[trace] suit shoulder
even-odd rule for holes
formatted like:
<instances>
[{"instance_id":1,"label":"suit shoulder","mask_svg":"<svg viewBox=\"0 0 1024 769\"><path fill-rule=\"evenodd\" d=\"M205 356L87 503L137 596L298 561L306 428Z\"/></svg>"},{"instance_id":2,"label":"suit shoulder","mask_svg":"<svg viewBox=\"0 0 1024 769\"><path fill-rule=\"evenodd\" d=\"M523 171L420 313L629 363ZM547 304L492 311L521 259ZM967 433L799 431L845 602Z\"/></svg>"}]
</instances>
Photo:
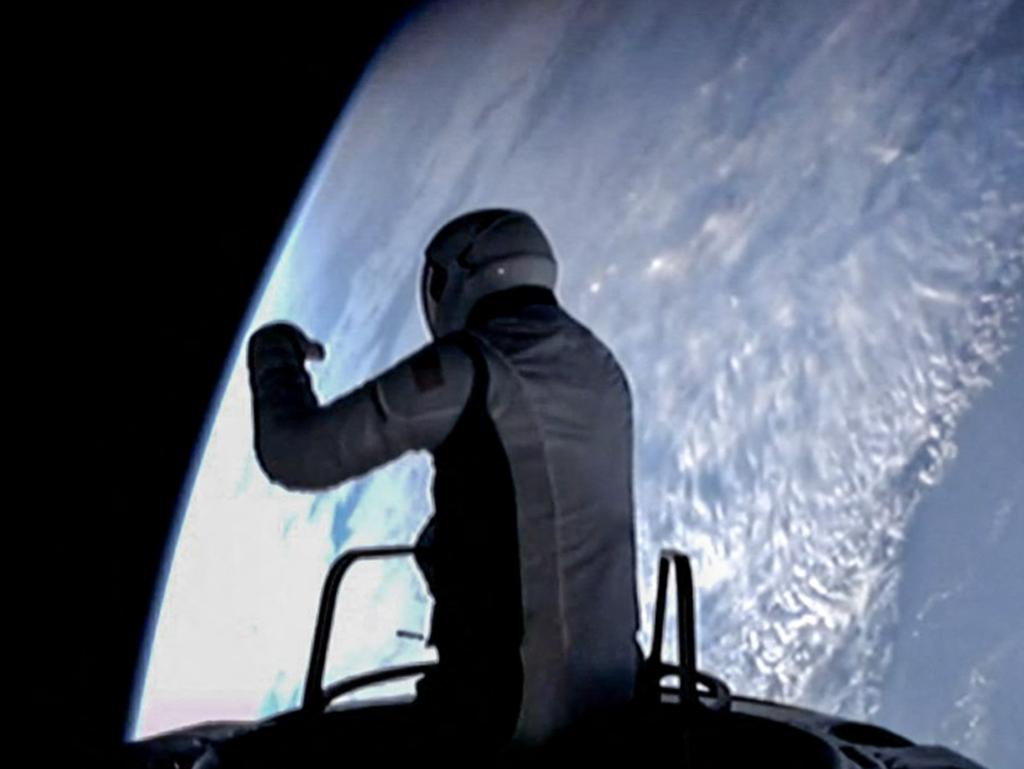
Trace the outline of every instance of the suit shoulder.
<instances>
[{"instance_id":1,"label":"suit shoulder","mask_svg":"<svg viewBox=\"0 0 1024 769\"><path fill-rule=\"evenodd\" d=\"M424 345L397 363L378 377L378 389L382 406L386 414L409 416L414 412L445 410L461 407L466 401L472 388L474 375L472 362L465 350L452 339L443 338Z\"/></svg>"}]
</instances>

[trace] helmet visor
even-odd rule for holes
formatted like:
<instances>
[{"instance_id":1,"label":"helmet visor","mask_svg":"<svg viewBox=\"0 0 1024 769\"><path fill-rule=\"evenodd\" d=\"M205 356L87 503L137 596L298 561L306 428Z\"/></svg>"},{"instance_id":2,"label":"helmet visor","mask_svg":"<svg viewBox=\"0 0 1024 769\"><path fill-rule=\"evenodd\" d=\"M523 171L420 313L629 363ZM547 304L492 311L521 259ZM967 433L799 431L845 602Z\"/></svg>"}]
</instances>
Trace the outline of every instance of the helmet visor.
<instances>
[{"instance_id":1,"label":"helmet visor","mask_svg":"<svg viewBox=\"0 0 1024 769\"><path fill-rule=\"evenodd\" d=\"M424 314L431 332L436 336L436 325L437 311L447 283L447 270L433 262L428 260L425 264L421 275L420 296Z\"/></svg>"}]
</instances>

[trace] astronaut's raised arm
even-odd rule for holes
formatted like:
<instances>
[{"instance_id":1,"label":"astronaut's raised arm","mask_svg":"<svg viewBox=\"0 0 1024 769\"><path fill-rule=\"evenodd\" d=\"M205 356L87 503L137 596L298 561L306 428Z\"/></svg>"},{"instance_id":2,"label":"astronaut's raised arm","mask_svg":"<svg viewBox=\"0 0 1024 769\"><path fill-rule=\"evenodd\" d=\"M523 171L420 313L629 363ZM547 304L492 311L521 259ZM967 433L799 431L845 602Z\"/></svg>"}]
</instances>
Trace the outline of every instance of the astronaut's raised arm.
<instances>
[{"instance_id":1,"label":"astronaut's raised arm","mask_svg":"<svg viewBox=\"0 0 1024 769\"><path fill-rule=\"evenodd\" d=\"M473 363L465 351L454 341L442 339L427 345L373 379L329 403L319 406L301 355L284 345L250 346L249 365L253 405L256 453L260 466L272 481L291 490L309 491L330 488L395 459L410 450L435 448L447 437L458 420L473 388Z\"/></svg>"}]
</instances>

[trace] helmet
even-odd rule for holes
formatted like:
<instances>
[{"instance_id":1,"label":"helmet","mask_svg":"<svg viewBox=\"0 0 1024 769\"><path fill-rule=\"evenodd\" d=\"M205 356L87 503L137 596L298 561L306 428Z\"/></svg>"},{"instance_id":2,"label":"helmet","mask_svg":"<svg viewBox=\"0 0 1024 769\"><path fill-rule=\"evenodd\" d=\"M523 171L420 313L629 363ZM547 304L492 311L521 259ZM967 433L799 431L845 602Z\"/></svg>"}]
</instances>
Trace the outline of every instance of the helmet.
<instances>
[{"instance_id":1,"label":"helmet","mask_svg":"<svg viewBox=\"0 0 1024 769\"><path fill-rule=\"evenodd\" d=\"M522 286L537 286L553 290L557 273L556 263L550 244L534 220L524 212L502 209L487 209L467 213L449 222L440 229L425 249L425 262L421 279L421 298L424 314L431 332L435 338L463 328L474 305L488 294Z\"/></svg>"}]
</instances>

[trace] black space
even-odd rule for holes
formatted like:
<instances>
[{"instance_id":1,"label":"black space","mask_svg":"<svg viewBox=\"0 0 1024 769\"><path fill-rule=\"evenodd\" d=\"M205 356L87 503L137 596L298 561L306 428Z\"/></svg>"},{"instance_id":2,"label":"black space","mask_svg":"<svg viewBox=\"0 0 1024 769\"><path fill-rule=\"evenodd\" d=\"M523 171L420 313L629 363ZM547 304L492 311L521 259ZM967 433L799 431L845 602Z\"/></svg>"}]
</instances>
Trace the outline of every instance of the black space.
<instances>
[{"instance_id":1,"label":"black space","mask_svg":"<svg viewBox=\"0 0 1024 769\"><path fill-rule=\"evenodd\" d=\"M43 508L29 526L40 554L30 596L30 696L20 698L56 740L94 757L121 740L129 709L138 655L165 546L194 451L233 342L284 223L327 136L370 57L415 1L361 4L339 16L303 18L257 40L237 32L199 35L188 25L148 26L152 38L95 23L71 44L57 43L60 55L29 89L31 124L25 156L32 168L28 194L42 215L28 227L32 243L25 256L37 290L15 326L39 337L28 341L45 398L45 429L30 431L26 452L41 475L30 498ZM59 707L57 735L53 733L55 705Z\"/></svg>"}]
</instances>

